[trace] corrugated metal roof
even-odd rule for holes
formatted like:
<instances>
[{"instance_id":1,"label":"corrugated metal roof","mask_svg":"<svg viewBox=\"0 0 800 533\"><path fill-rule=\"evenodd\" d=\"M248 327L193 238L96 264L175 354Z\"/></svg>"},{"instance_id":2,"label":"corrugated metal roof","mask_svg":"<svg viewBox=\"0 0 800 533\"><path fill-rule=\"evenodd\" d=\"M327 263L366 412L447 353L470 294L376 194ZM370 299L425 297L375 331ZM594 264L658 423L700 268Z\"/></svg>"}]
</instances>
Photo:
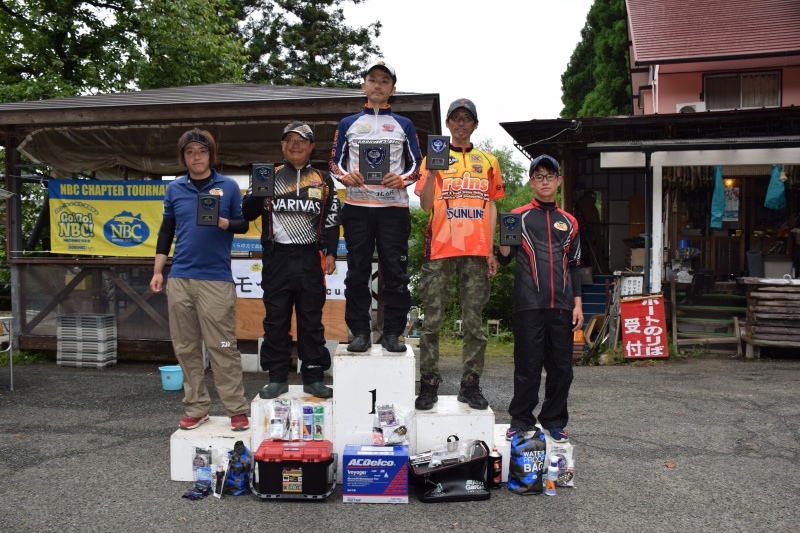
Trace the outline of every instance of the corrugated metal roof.
<instances>
[{"instance_id":1,"label":"corrugated metal roof","mask_svg":"<svg viewBox=\"0 0 800 533\"><path fill-rule=\"evenodd\" d=\"M49 99L45 100L4 103L0 105L0 112L9 111L37 111L116 107L196 105L290 101L328 100L338 98L356 98L364 96L361 89L311 87L299 86L280 86L260 84L245 84L221 83L215 84L158 89L130 92ZM414 93L398 93L398 95Z\"/></svg>"},{"instance_id":2,"label":"corrugated metal roof","mask_svg":"<svg viewBox=\"0 0 800 533\"><path fill-rule=\"evenodd\" d=\"M689 62L713 59L760 57L800 54L800 0L626 0L630 33L632 39L635 64L662 64L674 62Z\"/></svg>"}]
</instances>

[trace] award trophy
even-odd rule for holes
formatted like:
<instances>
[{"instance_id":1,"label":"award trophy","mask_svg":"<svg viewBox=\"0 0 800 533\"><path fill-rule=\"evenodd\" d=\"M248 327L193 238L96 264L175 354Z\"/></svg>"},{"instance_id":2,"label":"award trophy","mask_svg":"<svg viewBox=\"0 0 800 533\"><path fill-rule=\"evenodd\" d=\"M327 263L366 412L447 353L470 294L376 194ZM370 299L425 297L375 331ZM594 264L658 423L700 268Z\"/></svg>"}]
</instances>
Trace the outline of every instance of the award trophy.
<instances>
[{"instance_id":1,"label":"award trophy","mask_svg":"<svg viewBox=\"0 0 800 533\"><path fill-rule=\"evenodd\" d=\"M202 226L217 226L219 217L220 197L221 196L208 194L200 194L198 198L197 217L197 225Z\"/></svg>"},{"instance_id":2,"label":"award trophy","mask_svg":"<svg viewBox=\"0 0 800 533\"><path fill-rule=\"evenodd\" d=\"M359 170L364 178L364 183L370 185L380 185L385 175L389 172L390 154L390 145L387 143L369 143L363 142L359 144Z\"/></svg>"},{"instance_id":3,"label":"award trophy","mask_svg":"<svg viewBox=\"0 0 800 533\"><path fill-rule=\"evenodd\" d=\"M270 197L274 196L274 164L268 163L253 163L251 170L251 189L253 197Z\"/></svg>"},{"instance_id":4,"label":"award trophy","mask_svg":"<svg viewBox=\"0 0 800 533\"><path fill-rule=\"evenodd\" d=\"M520 215L515 213L500 213L500 245L520 245L522 240L521 219Z\"/></svg>"},{"instance_id":5,"label":"award trophy","mask_svg":"<svg viewBox=\"0 0 800 533\"><path fill-rule=\"evenodd\" d=\"M450 140L449 136L429 135L428 140L426 167L430 170L449 170L449 156Z\"/></svg>"}]
</instances>

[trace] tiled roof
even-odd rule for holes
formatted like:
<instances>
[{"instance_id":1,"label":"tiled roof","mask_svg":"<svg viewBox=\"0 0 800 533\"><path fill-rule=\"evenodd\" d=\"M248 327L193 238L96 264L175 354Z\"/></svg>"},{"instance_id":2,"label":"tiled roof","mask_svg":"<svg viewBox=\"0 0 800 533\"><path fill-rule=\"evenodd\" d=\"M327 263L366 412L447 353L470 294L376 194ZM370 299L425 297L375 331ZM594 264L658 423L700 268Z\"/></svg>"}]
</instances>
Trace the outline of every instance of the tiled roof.
<instances>
[{"instance_id":1,"label":"tiled roof","mask_svg":"<svg viewBox=\"0 0 800 533\"><path fill-rule=\"evenodd\" d=\"M205 85L188 86L117 93L5 103L0 104L0 111L35 110L89 108L140 106L218 104L267 101L306 100L359 97L364 93L359 89L269 85L263 84L246 84L221 83Z\"/></svg>"},{"instance_id":2,"label":"tiled roof","mask_svg":"<svg viewBox=\"0 0 800 533\"><path fill-rule=\"evenodd\" d=\"M800 54L800 0L626 0L629 28L633 43L634 61L639 65L772 56Z\"/></svg>"}]
</instances>

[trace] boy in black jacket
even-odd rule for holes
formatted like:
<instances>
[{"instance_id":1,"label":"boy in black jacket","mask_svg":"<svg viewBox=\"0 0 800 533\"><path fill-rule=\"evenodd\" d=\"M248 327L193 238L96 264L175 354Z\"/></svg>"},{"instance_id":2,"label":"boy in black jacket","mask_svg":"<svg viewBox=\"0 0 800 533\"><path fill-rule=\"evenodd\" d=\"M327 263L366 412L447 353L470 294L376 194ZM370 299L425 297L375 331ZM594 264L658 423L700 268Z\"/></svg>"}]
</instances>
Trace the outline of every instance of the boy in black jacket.
<instances>
[{"instance_id":1,"label":"boy in black jacket","mask_svg":"<svg viewBox=\"0 0 800 533\"><path fill-rule=\"evenodd\" d=\"M580 243L577 220L555 204L556 192L563 181L557 160L547 155L541 155L531 162L529 174L535 197L532 202L513 211L521 215L522 241L519 246L499 246L498 261L505 266L516 256L516 265L513 304L514 356L514 394L509 409L511 424L506 436L510 441L516 433L532 430L537 421L532 411L537 407L542 368L546 369L545 395L538 421L556 442L569 440L564 428L568 421L567 402L570 386L573 379L572 362L573 332L583 325L580 276Z\"/></svg>"}]
</instances>

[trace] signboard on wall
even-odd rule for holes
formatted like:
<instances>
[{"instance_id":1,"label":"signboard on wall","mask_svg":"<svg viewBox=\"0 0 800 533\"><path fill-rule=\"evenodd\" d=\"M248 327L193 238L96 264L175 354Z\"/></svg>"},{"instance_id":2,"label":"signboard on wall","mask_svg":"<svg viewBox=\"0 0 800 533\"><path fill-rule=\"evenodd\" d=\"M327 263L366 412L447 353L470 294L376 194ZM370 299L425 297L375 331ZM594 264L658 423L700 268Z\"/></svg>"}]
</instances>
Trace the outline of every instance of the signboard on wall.
<instances>
[{"instance_id":1,"label":"signboard on wall","mask_svg":"<svg viewBox=\"0 0 800 533\"><path fill-rule=\"evenodd\" d=\"M154 257L158 232L162 219L163 203L167 182L144 181L50 180L48 184L52 252L65 254L146 257Z\"/></svg>"},{"instance_id":2,"label":"signboard on wall","mask_svg":"<svg viewBox=\"0 0 800 533\"><path fill-rule=\"evenodd\" d=\"M232 271L237 293L237 298L254 299L262 299L263 291L261 287L262 279L262 259L237 259L232 261ZM344 282L347 271L347 261L337 261L334 273L326 276L327 300L344 300Z\"/></svg>"},{"instance_id":3,"label":"signboard on wall","mask_svg":"<svg viewBox=\"0 0 800 533\"><path fill-rule=\"evenodd\" d=\"M668 357L668 350L666 334L666 327L663 298L659 294L647 297L639 298L622 299L620 307L622 330L624 357L628 359Z\"/></svg>"}]
</instances>

